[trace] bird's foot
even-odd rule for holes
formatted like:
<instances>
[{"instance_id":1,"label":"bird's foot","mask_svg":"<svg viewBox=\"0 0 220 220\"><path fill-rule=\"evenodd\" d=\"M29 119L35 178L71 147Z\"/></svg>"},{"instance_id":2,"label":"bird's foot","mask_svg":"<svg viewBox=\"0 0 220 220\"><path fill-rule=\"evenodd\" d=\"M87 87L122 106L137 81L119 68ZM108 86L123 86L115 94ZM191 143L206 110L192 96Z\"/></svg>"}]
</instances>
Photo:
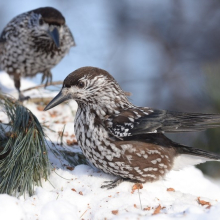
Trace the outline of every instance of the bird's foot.
<instances>
[{"instance_id":1,"label":"bird's foot","mask_svg":"<svg viewBox=\"0 0 220 220\"><path fill-rule=\"evenodd\" d=\"M106 184L101 186L101 188L105 188L110 189L114 188L120 184L122 182L127 180L122 178L118 178L112 181L105 181L103 182L108 184Z\"/></svg>"},{"instance_id":2,"label":"bird's foot","mask_svg":"<svg viewBox=\"0 0 220 220\"><path fill-rule=\"evenodd\" d=\"M21 93L19 93L19 98L17 99L21 102L23 102L31 98L29 97L31 96L25 96Z\"/></svg>"},{"instance_id":3,"label":"bird's foot","mask_svg":"<svg viewBox=\"0 0 220 220\"><path fill-rule=\"evenodd\" d=\"M45 81L45 88L50 84L52 83L52 75L51 71L47 71L43 73L42 77L41 84Z\"/></svg>"}]
</instances>

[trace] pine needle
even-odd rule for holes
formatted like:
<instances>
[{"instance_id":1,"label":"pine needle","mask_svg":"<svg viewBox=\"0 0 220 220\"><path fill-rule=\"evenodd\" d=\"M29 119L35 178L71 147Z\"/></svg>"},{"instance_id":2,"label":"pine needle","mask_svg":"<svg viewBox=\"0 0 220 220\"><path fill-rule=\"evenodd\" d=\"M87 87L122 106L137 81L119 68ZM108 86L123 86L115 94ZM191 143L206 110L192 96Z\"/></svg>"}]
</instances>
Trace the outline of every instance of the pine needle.
<instances>
[{"instance_id":1,"label":"pine needle","mask_svg":"<svg viewBox=\"0 0 220 220\"><path fill-rule=\"evenodd\" d=\"M6 193L10 195L21 195L27 192L31 196L34 192L34 185L41 186L42 179L47 180L50 172L50 168L46 146L45 135L41 126L38 120L33 113L18 102L7 96L0 94L0 103L1 111L4 111L7 115L10 123L7 125L0 123L0 193Z\"/></svg>"}]
</instances>

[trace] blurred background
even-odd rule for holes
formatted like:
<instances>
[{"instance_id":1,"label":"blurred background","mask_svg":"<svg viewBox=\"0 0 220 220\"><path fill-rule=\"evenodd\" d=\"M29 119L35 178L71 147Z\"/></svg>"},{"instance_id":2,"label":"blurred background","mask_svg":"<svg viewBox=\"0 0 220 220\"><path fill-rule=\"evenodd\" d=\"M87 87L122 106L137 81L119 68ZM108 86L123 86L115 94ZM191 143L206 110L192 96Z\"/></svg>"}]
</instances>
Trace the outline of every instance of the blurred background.
<instances>
[{"instance_id":1,"label":"blurred background","mask_svg":"<svg viewBox=\"0 0 220 220\"><path fill-rule=\"evenodd\" d=\"M83 66L94 66L102 68L110 72L116 79L124 90L132 93L130 99L135 105L187 112L220 113L220 31L219 27L220 17L220 1L212 0L133 0L83 0L40 0L36 1L22 0L17 1L11 0L4 1L0 0L0 32L11 19L19 14L39 7L52 6L59 10L65 16L66 21L74 36L77 46L71 49L69 53L52 71L54 80L62 80L72 71ZM174 140L184 144L220 153L220 129L211 129L205 132L195 133L183 133L176 135L168 135ZM206 174L216 178L220 178L220 163L209 163L199 166ZM41 73L32 81L41 84Z\"/></svg>"}]
</instances>

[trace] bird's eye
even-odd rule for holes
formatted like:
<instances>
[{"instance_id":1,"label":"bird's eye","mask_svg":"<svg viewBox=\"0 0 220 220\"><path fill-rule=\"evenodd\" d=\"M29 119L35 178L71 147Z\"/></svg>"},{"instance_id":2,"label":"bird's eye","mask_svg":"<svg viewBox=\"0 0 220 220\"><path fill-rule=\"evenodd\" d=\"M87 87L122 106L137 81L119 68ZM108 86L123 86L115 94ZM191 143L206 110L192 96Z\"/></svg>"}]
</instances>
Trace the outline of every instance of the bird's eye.
<instances>
[{"instance_id":1,"label":"bird's eye","mask_svg":"<svg viewBox=\"0 0 220 220\"><path fill-rule=\"evenodd\" d=\"M84 82L80 81L78 81L77 85L79 88L83 88L84 86Z\"/></svg>"},{"instance_id":2,"label":"bird's eye","mask_svg":"<svg viewBox=\"0 0 220 220\"><path fill-rule=\"evenodd\" d=\"M44 23L42 18L40 18L39 21L39 25L43 25L43 23Z\"/></svg>"},{"instance_id":3,"label":"bird's eye","mask_svg":"<svg viewBox=\"0 0 220 220\"><path fill-rule=\"evenodd\" d=\"M70 88L70 85L65 85L64 83L63 88Z\"/></svg>"}]
</instances>

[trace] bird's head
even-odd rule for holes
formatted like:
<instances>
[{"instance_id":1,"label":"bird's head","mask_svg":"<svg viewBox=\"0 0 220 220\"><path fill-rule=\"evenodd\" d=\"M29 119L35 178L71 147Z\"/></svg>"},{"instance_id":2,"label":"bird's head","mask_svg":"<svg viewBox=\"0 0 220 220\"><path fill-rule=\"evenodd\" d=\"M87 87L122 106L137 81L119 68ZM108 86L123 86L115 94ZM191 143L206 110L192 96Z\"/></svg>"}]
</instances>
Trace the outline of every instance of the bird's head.
<instances>
[{"instance_id":1,"label":"bird's head","mask_svg":"<svg viewBox=\"0 0 220 220\"><path fill-rule=\"evenodd\" d=\"M129 103L127 98L114 78L106 71L98 68L92 67L83 67L76 70L70 74L66 77L63 83L63 87L59 93L45 108L46 111L69 99L73 99L79 104L89 105L93 106L97 106L103 109L114 109L118 108L122 103L125 108Z\"/></svg>"},{"instance_id":2,"label":"bird's head","mask_svg":"<svg viewBox=\"0 0 220 220\"><path fill-rule=\"evenodd\" d=\"M55 8L49 7L43 7L31 11L27 13L30 13L30 17L29 24L28 24L32 31L32 34L38 39L42 40L42 39L46 40L50 40L50 41L55 43L56 47L59 48L60 46L60 35L63 31L64 33L63 27L65 24L65 19L61 13L57 10Z\"/></svg>"}]
</instances>

